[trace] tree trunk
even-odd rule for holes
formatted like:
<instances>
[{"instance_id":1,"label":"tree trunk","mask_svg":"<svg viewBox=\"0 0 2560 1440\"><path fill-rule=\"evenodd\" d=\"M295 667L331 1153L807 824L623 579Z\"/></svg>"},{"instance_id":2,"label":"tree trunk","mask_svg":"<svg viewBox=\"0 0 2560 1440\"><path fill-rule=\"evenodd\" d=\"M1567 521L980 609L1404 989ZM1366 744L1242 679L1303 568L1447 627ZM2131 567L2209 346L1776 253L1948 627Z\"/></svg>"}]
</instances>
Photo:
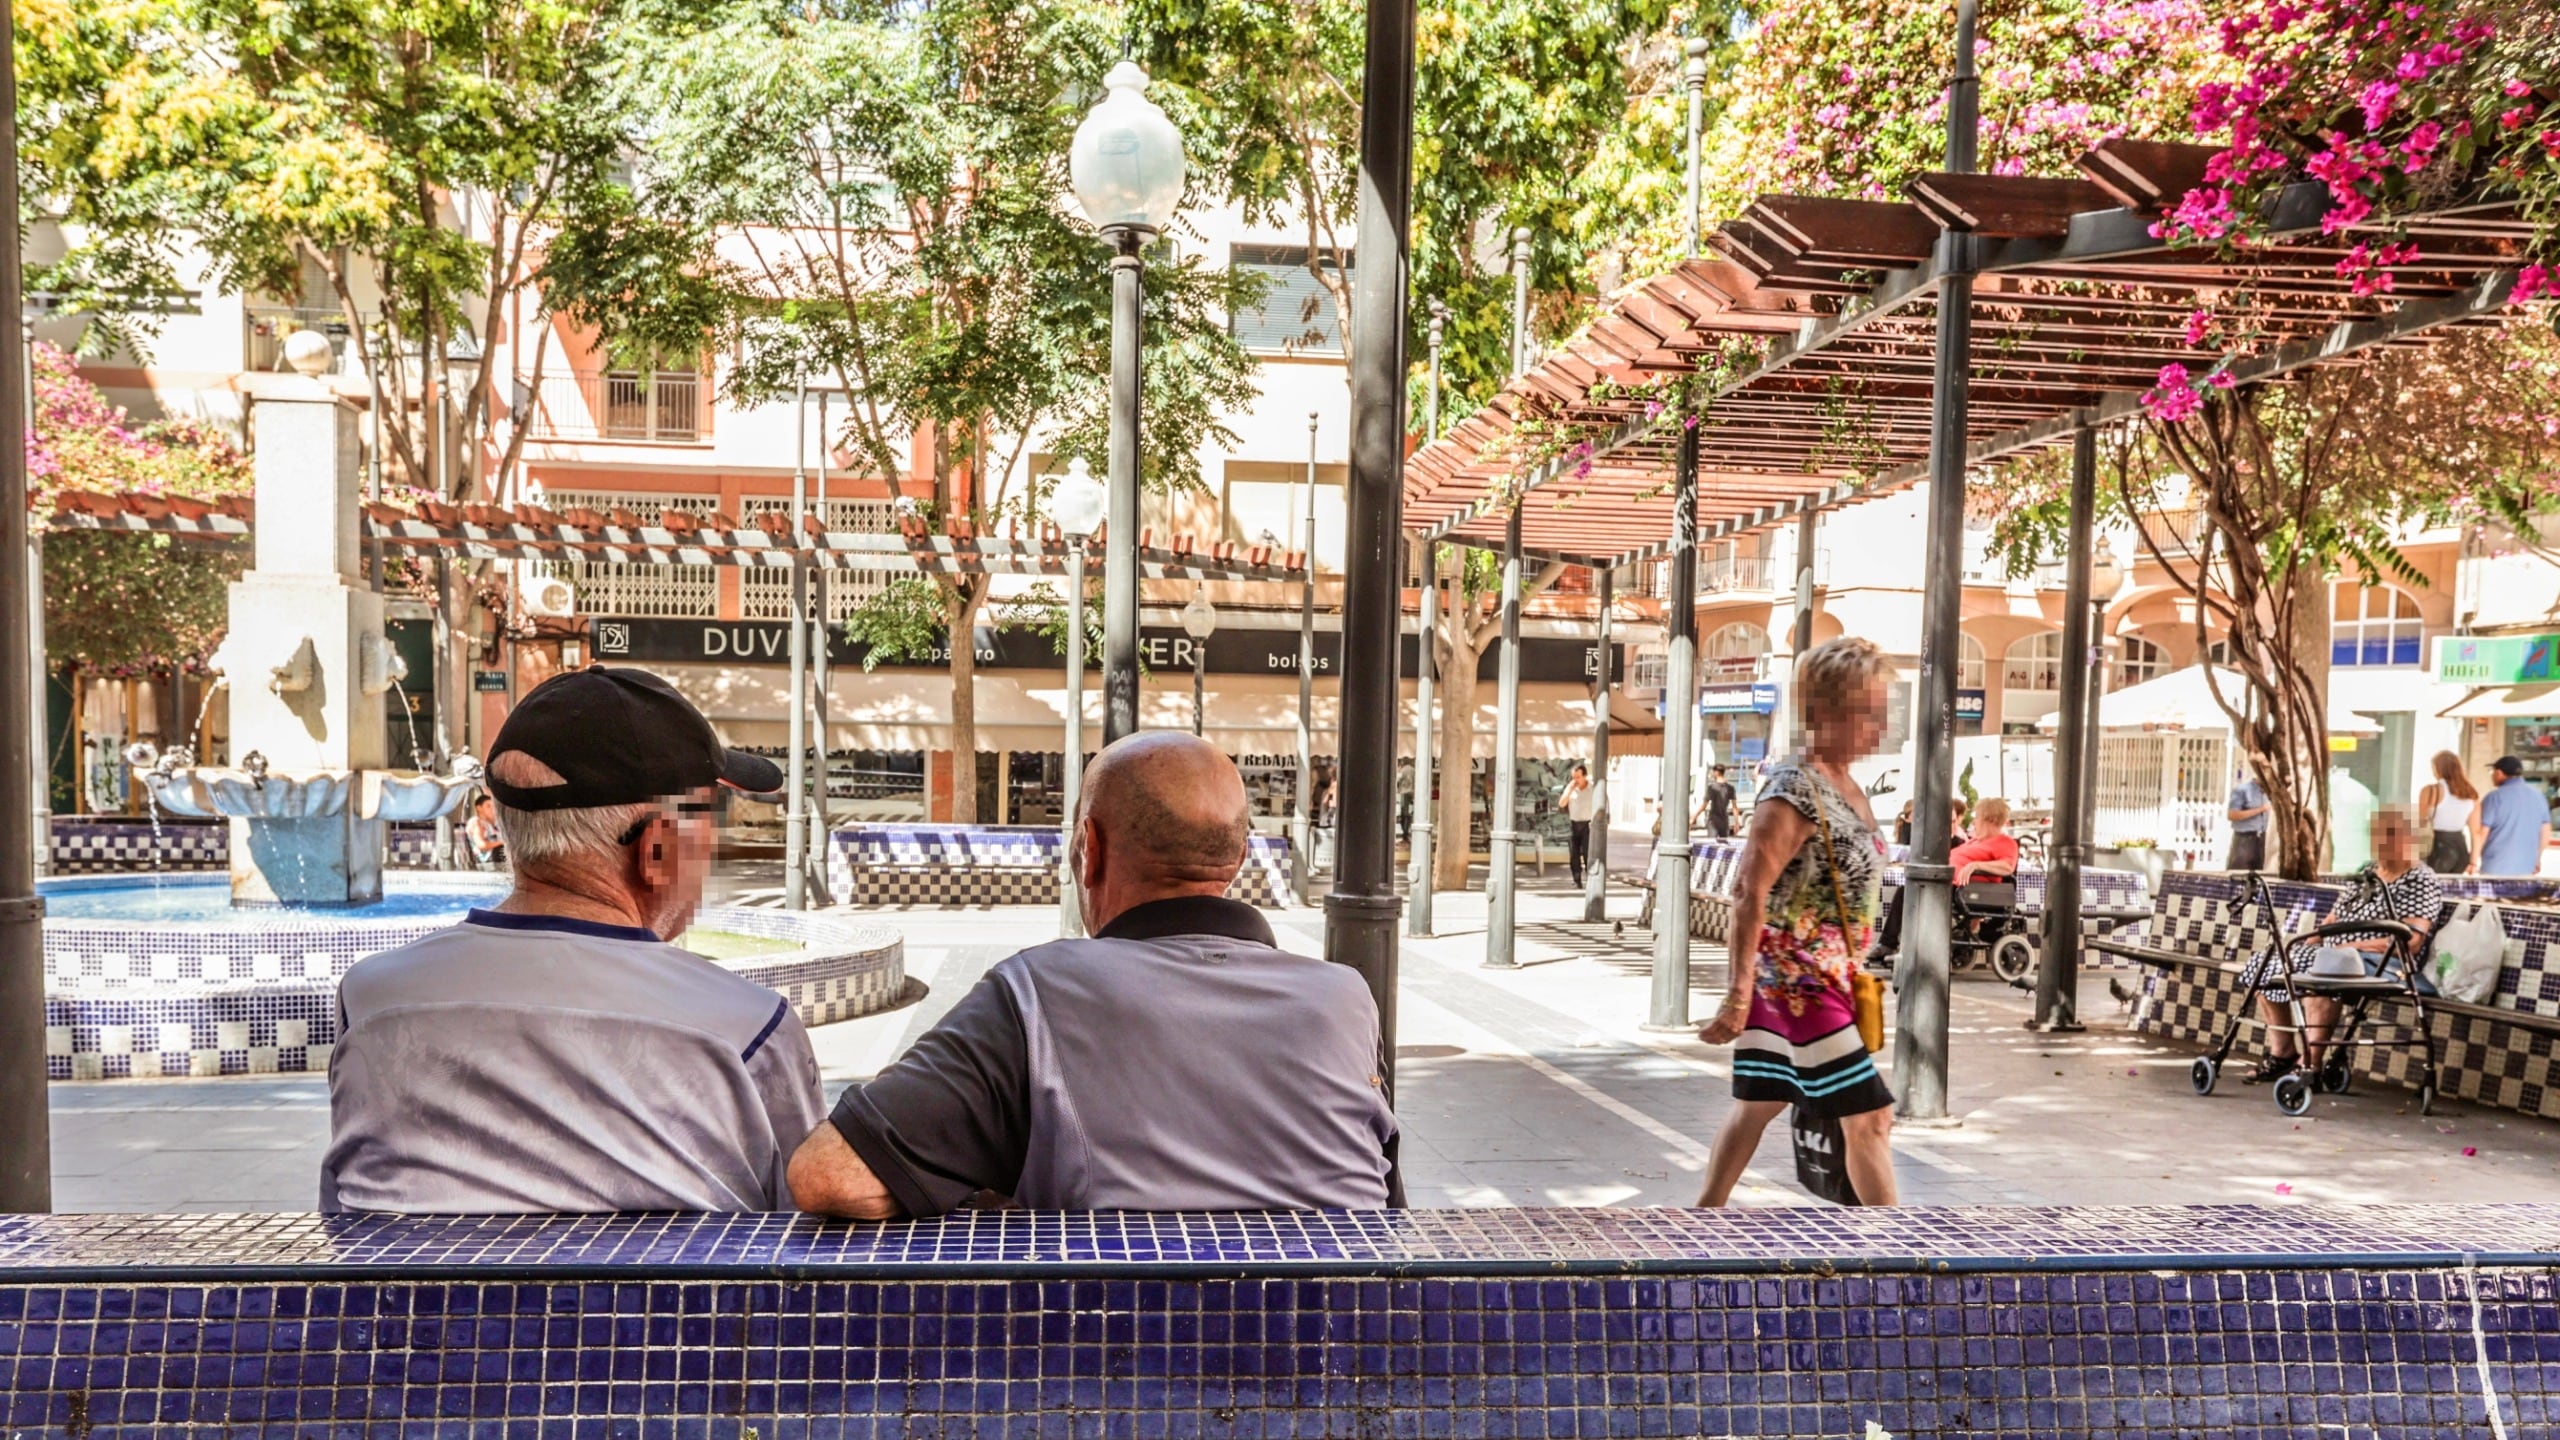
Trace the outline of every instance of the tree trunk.
<instances>
[{"instance_id":1,"label":"tree trunk","mask_svg":"<svg viewBox=\"0 0 2560 1440\"><path fill-rule=\"evenodd\" d=\"M978 822L977 803L978 752L974 688L974 622L986 589L983 579L957 583L946 591L945 612L950 659L953 774L952 779L953 821L964 826Z\"/></svg>"},{"instance_id":2,"label":"tree trunk","mask_svg":"<svg viewBox=\"0 0 2560 1440\"><path fill-rule=\"evenodd\" d=\"M1446 652L1437 677L1441 715L1435 750L1442 777L1434 822L1434 889L1465 890L1472 850L1471 816L1473 743L1475 738L1477 669L1484 643L1469 633L1477 630L1478 619L1461 600L1444 613Z\"/></svg>"},{"instance_id":3,"label":"tree trunk","mask_svg":"<svg viewBox=\"0 0 2560 1440\"><path fill-rule=\"evenodd\" d=\"M2328 760L2326 720L2331 619L2328 578L2314 567L2297 564L2287 579L2293 623L2287 628L2290 647L2281 657L2289 683L2299 690L2311 723L2279 725L2273 738L2281 769L2280 783L2267 785L2274 811L2271 818L2279 839L2278 872L2288 879L2309 881L2328 867L2330 857Z\"/></svg>"}]
</instances>

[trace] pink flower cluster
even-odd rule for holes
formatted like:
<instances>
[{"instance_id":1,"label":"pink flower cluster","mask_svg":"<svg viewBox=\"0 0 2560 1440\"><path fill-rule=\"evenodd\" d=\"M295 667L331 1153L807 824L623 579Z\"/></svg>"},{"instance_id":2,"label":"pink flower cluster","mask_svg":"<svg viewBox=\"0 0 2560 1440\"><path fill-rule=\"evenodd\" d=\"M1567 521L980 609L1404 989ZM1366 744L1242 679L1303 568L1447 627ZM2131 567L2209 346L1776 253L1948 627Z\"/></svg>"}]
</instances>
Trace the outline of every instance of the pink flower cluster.
<instances>
[{"instance_id":1,"label":"pink flower cluster","mask_svg":"<svg viewBox=\"0 0 2560 1440\"><path fill-rule=\"evenodd\" d=\"M2161 367L2155 388L2145 394L2143 403L2147 412L2154 418L2165 423L2178 423L2192 418L2202 411L2203 400L2184 365L2173 363Z\"/></svg>"},{"instance_id":2,"label":"pink flower cluster","mask_svg":"<svg viewBox=\"0 0 2560 1440\"><path fill-rule=\"evenodd\" d=\"M2515 301L2520 302L2541 298L2560 300L2560 271L2549 265L2537 263L2522 267L2510 297Z\"/></svg>"},{"instance_id":3,"label":"pink flower cluster","mask_svg":"<svg viewBox=\"0 0 2560 1440\"><path fill-rule=\"evenodd\" d=\"M2391 292L2395 289L2392 267L2413 263L2421 257L2420 248L2412 242L2376 246L2360 241L2336 263L2335 273L2350 280L2350 293L2359 297Z\"/></svg>"}]
</instances>

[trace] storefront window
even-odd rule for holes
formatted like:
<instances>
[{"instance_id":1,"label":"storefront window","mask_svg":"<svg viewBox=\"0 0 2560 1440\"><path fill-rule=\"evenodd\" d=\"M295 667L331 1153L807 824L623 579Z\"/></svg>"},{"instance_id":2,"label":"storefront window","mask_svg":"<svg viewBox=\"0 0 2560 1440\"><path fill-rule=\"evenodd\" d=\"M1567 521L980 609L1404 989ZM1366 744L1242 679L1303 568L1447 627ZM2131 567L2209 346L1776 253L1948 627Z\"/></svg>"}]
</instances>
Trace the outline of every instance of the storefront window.
<instances>
[{"instance_id":1,"label":"storefront window","mask_svg":"<svg viewBox=\"0 0 2560 1440\"><path fill-rule=\"evenodd\" d=\"M2032 634L2012 644L2005 653L2002 674L2001 732L2036 734L2036 722L2058 710L2063 637L2059 629Z\"/></svg>"},{"instance_id":2,"label":"storefront window","mask_svg":"<svg viewBox=\"0 0 2560 1440\"><path fill-rule=\"evenodd\" d=\"M2500 753L2516 755L2524 766L2524 776L2543 790L2547 797L2560 792L2560 715L2508 720L2505 726L2505 745Z\"/></svg>"}]
</instances>

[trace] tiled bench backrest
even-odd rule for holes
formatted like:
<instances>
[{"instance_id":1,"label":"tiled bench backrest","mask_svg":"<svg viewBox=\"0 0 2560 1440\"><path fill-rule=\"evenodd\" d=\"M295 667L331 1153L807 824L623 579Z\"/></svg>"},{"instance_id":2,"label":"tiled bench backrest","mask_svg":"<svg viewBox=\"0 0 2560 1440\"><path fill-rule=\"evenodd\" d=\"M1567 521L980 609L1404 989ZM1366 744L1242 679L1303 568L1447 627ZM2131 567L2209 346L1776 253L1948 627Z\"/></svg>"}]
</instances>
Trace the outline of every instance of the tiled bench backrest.
<instances>
[{"instance_id":1,"label":"tiled bench backrest","mask_svg":"<svg viewBox=\"0 0 2560 1440\"><path fill-rule=\"evenodd\" d=\"M967 908L1058 903L1061 835L1056 829L935 826L850 827L831 832L827 861L830 893L838 903L907 907ZM1290 892L1288 842L1284 836L1249 836L1245 863L1229 893L1232 898L1269 909L1285 904Z\"/></svg>"},{"instance_id":2,"label":"tiled bench backrest","mask_svg":"<svg viewBox=\"0 0 2560 1440\"><path fill-rule=\"evenodd\" d=\"M163 820L156 830L147 818L67 816L52 821L48 872L63 875L126 872L219 870L229 865L229 825ZM386 861L395 868L425 869L432 865L434 833L433 824L402 824L391 827Z\"/></svg>"}]
</instances>

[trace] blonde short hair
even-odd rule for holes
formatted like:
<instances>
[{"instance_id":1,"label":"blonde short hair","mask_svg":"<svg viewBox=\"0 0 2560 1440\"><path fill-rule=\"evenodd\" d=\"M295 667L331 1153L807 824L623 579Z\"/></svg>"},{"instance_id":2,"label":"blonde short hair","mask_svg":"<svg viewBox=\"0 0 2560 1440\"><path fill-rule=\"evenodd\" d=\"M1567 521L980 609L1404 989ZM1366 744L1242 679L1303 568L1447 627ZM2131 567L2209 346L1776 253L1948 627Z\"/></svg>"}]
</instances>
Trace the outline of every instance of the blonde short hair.
<instances>
[{"instance_id":1,"label":"blonde short hair","mask_svg":"<svg viewBox=\"0 0 2560 1440\"><path fill-rule=\"evenodd\" d=\"M1980 800L1974 808L1975 819L2005 826L2011 817L2011 806L2004 798L1989 797Z\"/></svg>"},{"instance_id":2,"label":"blonde short hair","mask_svg":"<svg viewBox=\"0 0 2560 1440\"><path fill-rule=\"evenodd\" d=\"M1838 709L1859 702L1870 685L1893 674L1892 662L1875 642L1861 636L1843 635L1813 646L1797 658L1795 666L1799 714L1810 715L1818 708Z\"/></svg>"}]
</instances>

